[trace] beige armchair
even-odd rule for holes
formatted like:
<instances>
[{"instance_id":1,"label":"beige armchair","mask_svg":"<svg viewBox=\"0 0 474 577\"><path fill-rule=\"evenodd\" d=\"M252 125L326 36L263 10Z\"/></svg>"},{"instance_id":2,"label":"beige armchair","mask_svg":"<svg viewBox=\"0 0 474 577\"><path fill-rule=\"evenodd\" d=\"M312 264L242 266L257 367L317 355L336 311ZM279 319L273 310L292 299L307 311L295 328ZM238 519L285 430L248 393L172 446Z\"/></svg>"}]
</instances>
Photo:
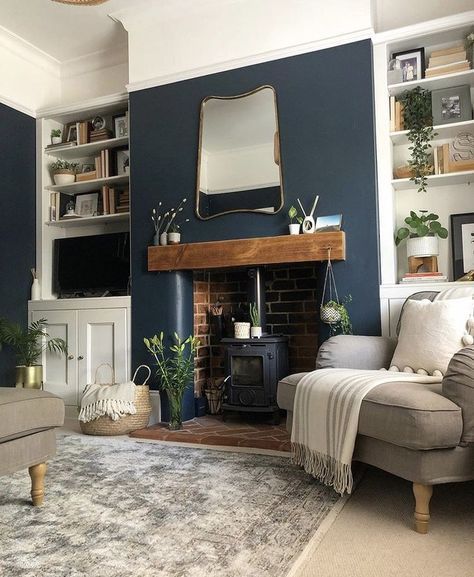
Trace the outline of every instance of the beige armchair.
<instances>
[{"instance_id":1,"label":"beige armchair","mask_svg":"<svg viewBox=\"0 0 474 577\"><path fill-rule=\"evenodd\" d=\"M44 482L47 460L56 454L56 437L54 429L63 425L64 419L64 404L63 400L50 393L38 390L0 387L0 476L13 473L19 470L28 468L32 483L31 493L33 505L38 506L42 504L44 496Z\"/></svg>"},{"instance_id":2,"label":"beige armchair","mask_svg":"<svg viewBox=\"0 0 474 577\"><path fill-rule=\"evenodd\" d=\"M354 454L354 460L372 465L412 482L415 499L415 528L417 532L427 533L430 519L429 504L434 485L449 482L466 481L474 478L474 346L469 346L458 352L452 359L442 383L431 385L406 382L383 384L371 390L363 400L359 416L358 434ZM316 368L338 368L373 369L388 368L397 342L383 337L337 336L329 339L319 349ZM279 382L277 395L278 405L287 411L287 428L291 432L296 386L305 373L299 373L287 377Z\"/></svg>"}]
</instances>

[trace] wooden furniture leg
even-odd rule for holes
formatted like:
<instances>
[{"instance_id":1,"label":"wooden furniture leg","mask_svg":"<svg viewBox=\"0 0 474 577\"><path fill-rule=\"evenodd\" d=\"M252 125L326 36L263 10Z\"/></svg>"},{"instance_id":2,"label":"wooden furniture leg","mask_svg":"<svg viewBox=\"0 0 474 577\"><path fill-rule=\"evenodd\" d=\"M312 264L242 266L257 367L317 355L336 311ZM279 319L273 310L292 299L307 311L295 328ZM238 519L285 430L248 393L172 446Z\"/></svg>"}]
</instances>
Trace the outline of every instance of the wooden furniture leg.
<instances>
[{"instance_id":1,"label":"wooden furniture leg","mask_svg":"<svg viewBox=\"0 0 474 577\"><path fill-rule=\"evenodd\" d=\"M424 485L417 483L413 483L413 493L415 497L415 511L414 515L415 525L415 531L422 534L428 533L430 517L429 509L429 505L433 492L433 485Z\"/></svg>"},{"instance_id":2,"label":"wooden furniture leg","mask_svg":"<svg viewBox=\"0 0 474 577\"><path fill-rule=\"evenodd\" d=\"M47 468L46 463L42 463L29 467L29 474L31 478L32 483L31 494L34 507L42 505L44 497L44 481Z\"/></svg>"}]
</instances>

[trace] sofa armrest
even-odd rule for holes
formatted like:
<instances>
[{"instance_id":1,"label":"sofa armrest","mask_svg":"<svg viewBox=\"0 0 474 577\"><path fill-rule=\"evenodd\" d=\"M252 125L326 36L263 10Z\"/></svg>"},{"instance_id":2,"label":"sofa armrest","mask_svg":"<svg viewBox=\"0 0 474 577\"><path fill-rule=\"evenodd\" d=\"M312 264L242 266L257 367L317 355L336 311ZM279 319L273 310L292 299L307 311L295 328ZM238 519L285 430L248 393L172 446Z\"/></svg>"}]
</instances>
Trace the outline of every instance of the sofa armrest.
<instances>
[{"instance_id":1,"label":"sofa armrest","mask_svg":"<svg viewBox=\"0 0 474 577\"><path fill-rule=\"evenodd\" d=\"M324 342L319 349L316 361L316 369L327 368L378 369L389 367L396 345L396 340L385 337L371 336L337 335Z\"/></svg>"},{"instance_id":2,"label":"sofa armrest","mask_svg":"<svg viewBox=\"0 0 474 577\"><path fill-rule=\"evenodd\" d=\"M452 358L449 364L442 383L442 394L460 407L462 411L463 425L463 430L461 438L461 444L467 444L474 443L474 346L468 346L458 351Z\"/></svg>"}]
</instances>

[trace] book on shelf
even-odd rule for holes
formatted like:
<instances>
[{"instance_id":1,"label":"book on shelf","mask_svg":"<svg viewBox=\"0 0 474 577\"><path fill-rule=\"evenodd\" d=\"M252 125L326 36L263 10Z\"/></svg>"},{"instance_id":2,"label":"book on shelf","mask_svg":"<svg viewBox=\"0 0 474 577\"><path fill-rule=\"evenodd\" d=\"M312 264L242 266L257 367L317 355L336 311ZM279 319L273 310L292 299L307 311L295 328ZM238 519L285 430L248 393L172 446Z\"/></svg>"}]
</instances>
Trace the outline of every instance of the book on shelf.
<instances>
[{"instance_id":1,"label":"book on shelf","mask_svg":"<svg viewBox=\"0 0 474 577\"><path fill-rule=\"evenodd\" d=\"M66 204L70 201L70 197L59 192L50 192L49 213L49 222L56 222L62 218L66 211Z\"/></svg>"},{"instance_id":2,"label":"book on shelf","mask_svg":"<svg viewBox=\"0 0 474 577\"><path fill-rule=\"evenodd\" d=\"M464 50L464 44L457 44L452 46L442 49L432 51L430 56L431 58L435 58L448 55L455 53L460 52Z\"/></svg>"},{"instance_id":3,"label":"book on shelf","mask_svg":"<svg viewBox=\"0 0 474 577\"><path fill-rule=\"evenodd\" d=\"M74 141L70 141L72 142L63 142L56 144L50 144L45 147L46 150L54 149L59 148L69 148L77 145L78 144Z\"/></svg>"},{"instance_id":4,"label":"book on shelf","mask_svg":"<svg viewBox=\"0 0 474 577\"><path fill-rule=\"evenodd\" d=\"M461 62L430 68L425 69L425 78L430 78L467 70L471 70L470 62L466 60Z\"/></svg>"},{"instance_id":5,"label":"book on shelf","mask_svg":"<svg viewBox=\"0 0 474 577\"><path fill-rule=\"evenodd\" d=\"M112 133L109 129L105 128L102 128L104 129L90 131L89 138L89 142L94 143L92 142L97 142L110 139L112 137Z\"/></svg>"},{"instance_id":6,"label":"book on shelf","mask_svg":"<svg viewBox=\"0 0 474 577\"><path fill-rule=\"evenodd\" d=\"M106 215L110 214L109 209L109 187L105 184L102 188L102 215Z\"/></svg>"},{"instance_id":7,"label":"book on shelf","mask_svg":"<svg viewBox=\"0 0 474 577\"><path fill-rule=\"evenodd\" d=\"M419 273L407 273L401 278L401 283L422 283L433 282L431 283L440 282L447 282L448 279L447 276L440 272L423 272Z\"/></svg>"},{"instance_id":8,"label":"book on shelf","mask_svg":"<svg viewBox=\"0 0 474 577\"><path fill-rule=\"evenodd\" d=\"M443 55L439 56L431 56L429 59L429 68L450 64L466 60L467 57L465 49L459 49L458 51Z\"/></svg>"}]
</instances>

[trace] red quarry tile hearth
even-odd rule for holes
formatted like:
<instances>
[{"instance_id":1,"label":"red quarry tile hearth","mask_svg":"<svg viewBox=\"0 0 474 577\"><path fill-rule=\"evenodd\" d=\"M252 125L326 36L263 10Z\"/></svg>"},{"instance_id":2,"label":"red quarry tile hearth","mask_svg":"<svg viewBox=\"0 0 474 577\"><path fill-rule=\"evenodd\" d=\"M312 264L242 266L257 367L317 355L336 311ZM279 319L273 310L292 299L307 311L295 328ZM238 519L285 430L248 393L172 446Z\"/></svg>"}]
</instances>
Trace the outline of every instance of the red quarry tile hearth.
<instances>
[{"instance_id":1,"label":"red quarry tile hearth","mask_svg":"<svg viewBox=\"0 0 474 577\"><path fill-rule=\"evenodd\" d=\"M209 415L193 419L184 423L181 431L170 431L165 424L159 424L132 432L129 436L146 439L209 445L265 449L288 452L290 451L290 437L283 423L277 426L253 421L245 422L236 417L228 417L224 423L222 416Z\"/></svg>"}]
</instances>

